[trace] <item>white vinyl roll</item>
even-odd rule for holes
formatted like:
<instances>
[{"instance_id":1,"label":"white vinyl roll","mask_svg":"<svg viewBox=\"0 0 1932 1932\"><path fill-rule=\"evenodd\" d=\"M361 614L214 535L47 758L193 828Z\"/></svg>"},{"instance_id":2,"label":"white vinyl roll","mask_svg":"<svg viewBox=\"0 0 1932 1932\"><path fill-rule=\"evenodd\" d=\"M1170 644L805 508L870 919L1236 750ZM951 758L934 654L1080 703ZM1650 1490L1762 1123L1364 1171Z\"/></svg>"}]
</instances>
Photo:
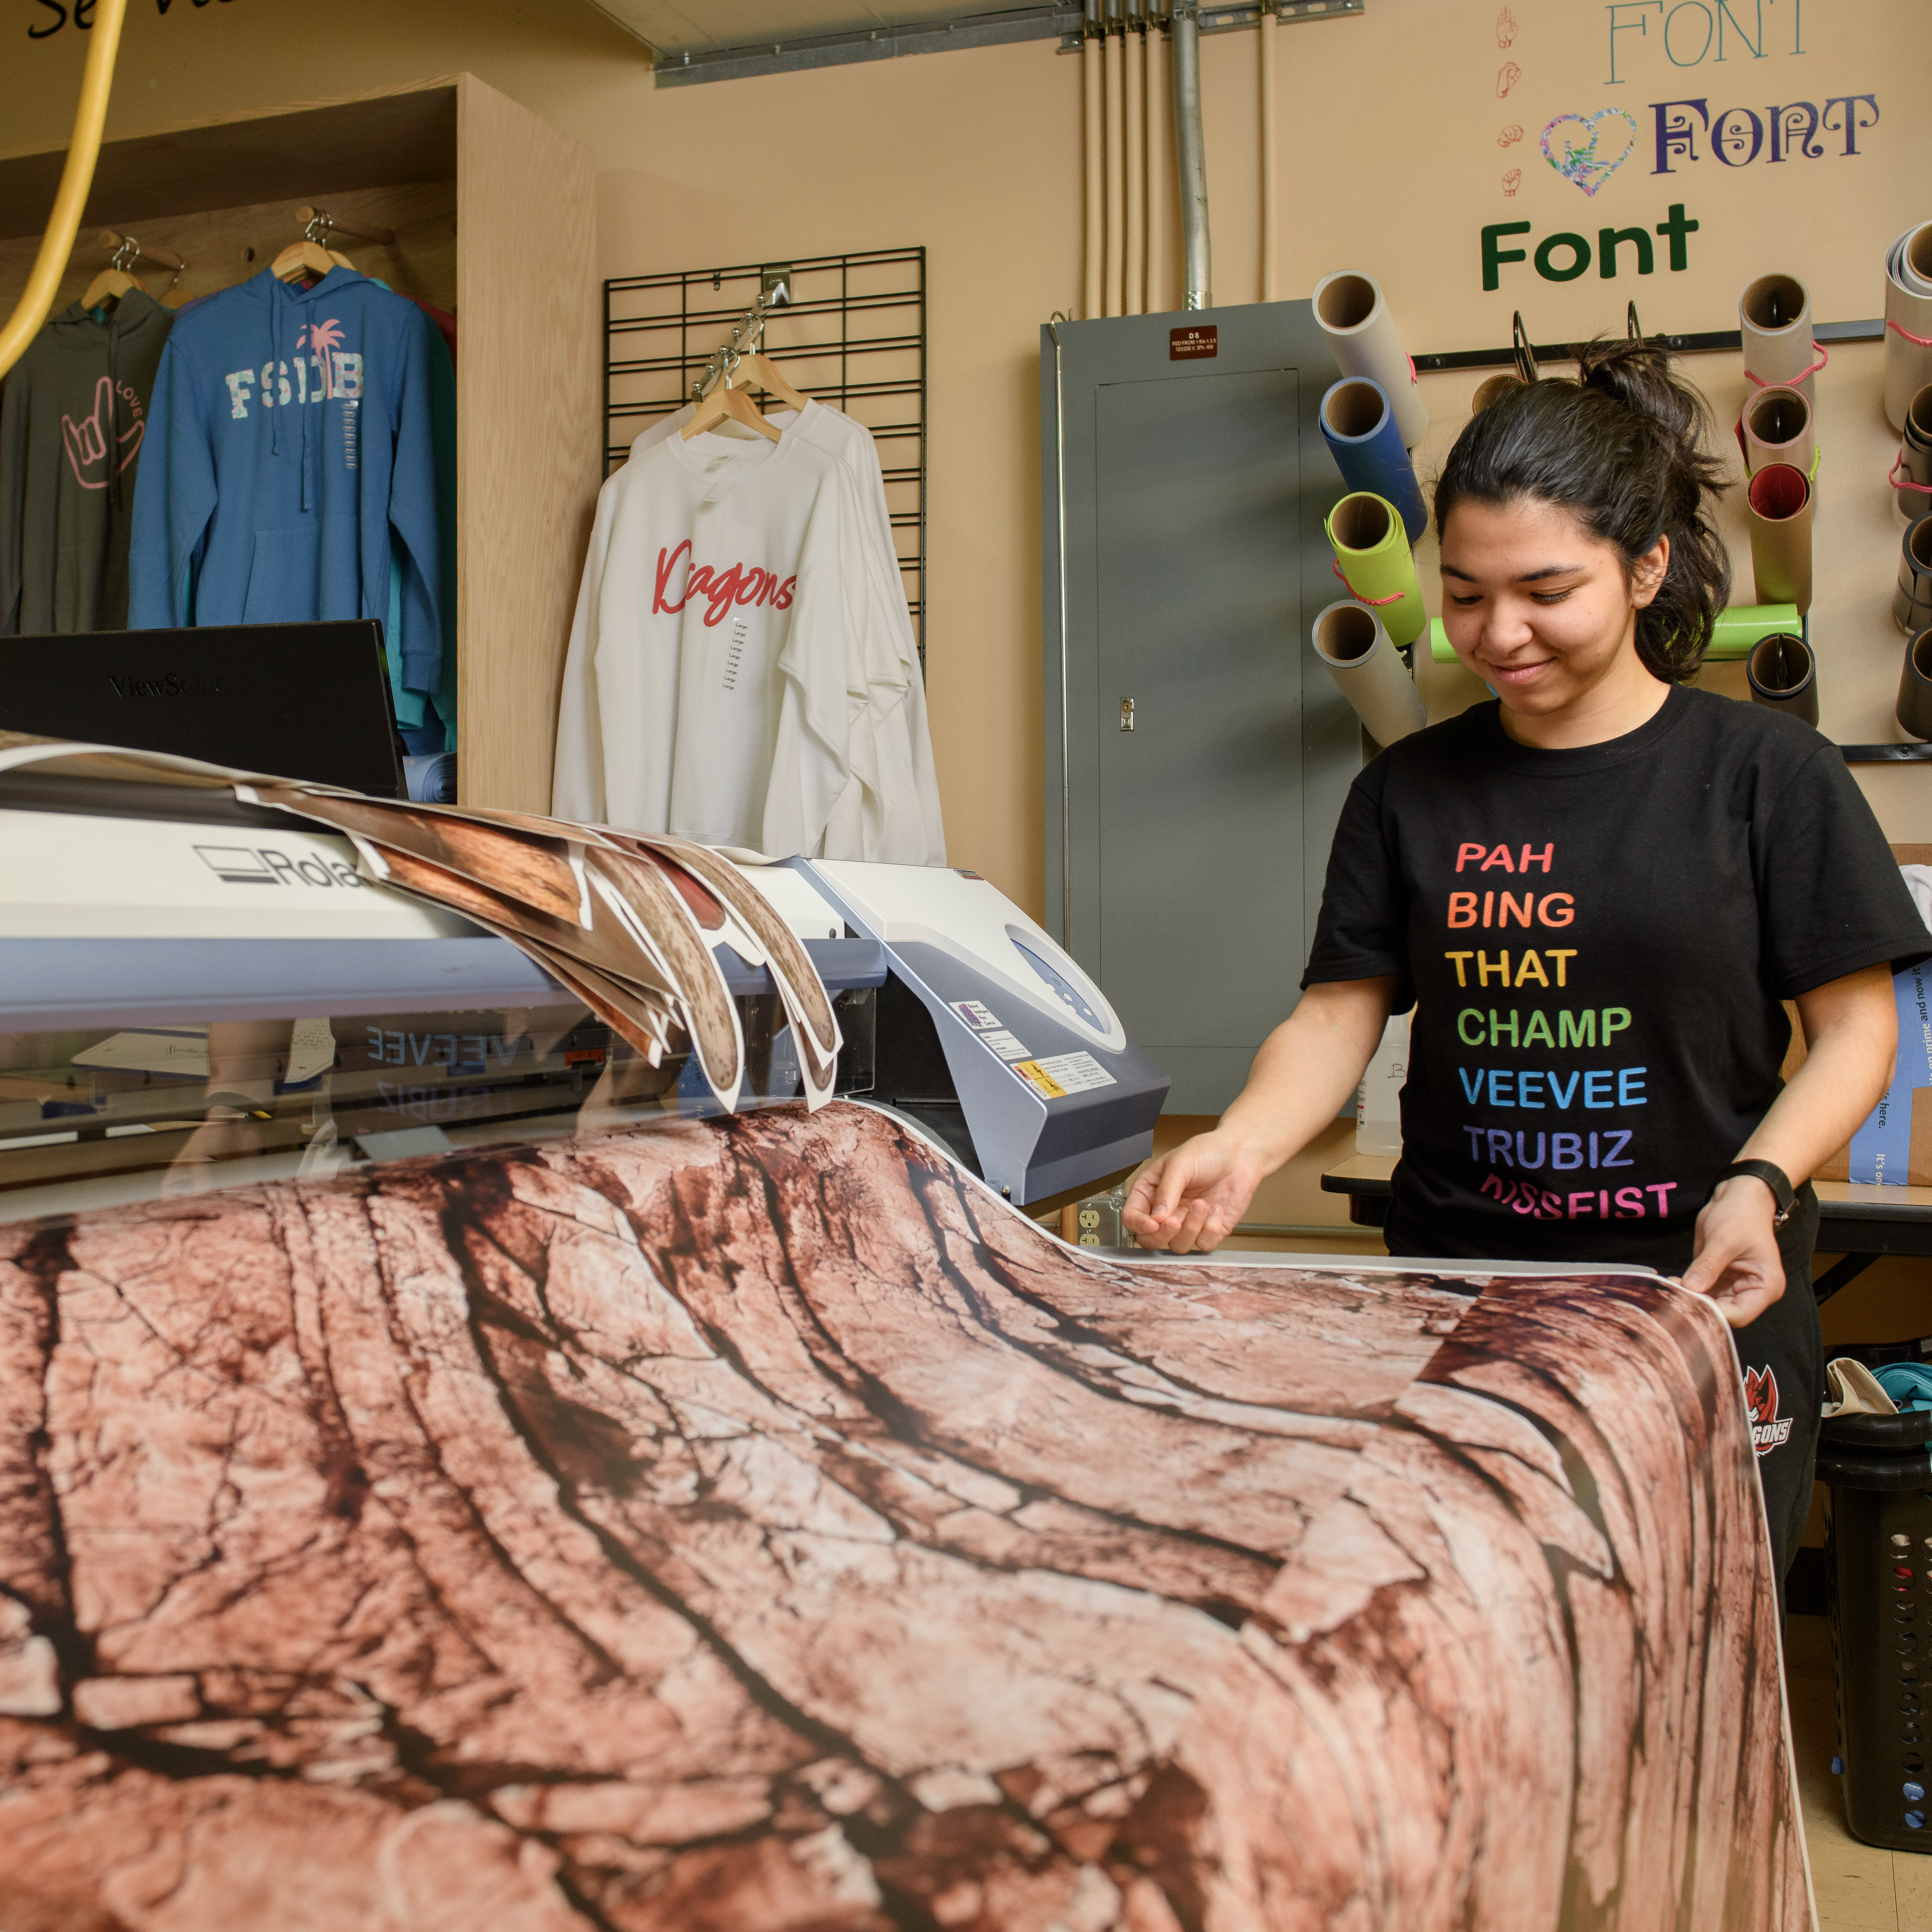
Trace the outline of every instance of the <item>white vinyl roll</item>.
<instances>
[{"instance_id":1,"label":"white vinyl roll","mask_svg":"<svg viewBox=\"0 0 1932 1932\"><path fill-rule=\"evenodd\" d=\"M1378 382L1388 396L1402 443L1412 449L1422 440L1429 421L1411 361L1396 330L1382 292L1373 278L1357 272L1342 272L1325 277L1313 290L1312 304L1316 318L1344 376L1365 377Z\"/></svg>"},{"instance_id":2,"label":"white vinyl roll","mask_svg":"<svg viewBox=\"0 0 1932 1932\"><path fill-rule=\"evenodd\" d=\"M1808 289L1794 278L1780 274L1761 277L1747 288L1739 302L1740 326L1748 392L1754 393L1769 386L1787 386L1798 389L1808 404L1815 406L1815 366L1820 359L1813 338L1811 304Z\"/></svg>"},{"instance_id":3,"label":"white vinyl roll","mask_svg":"<svg viewBox=\"0 0 1932 1932\"><path fill-rule=\"evenodd\" d=\"M1312 637L1315 650L1371 737L1384 748L1426 725L1426 712L1410 674L1377 614L1364 604L1342 599L1326 607L1313 621Z\"/></svg>"},{"instance_id":4,"label":"white vinyl roll","mask_svg":"<svg viewBox=\"0 0 1932 1932\"><path fill-rule=\"evenodd\" d=\"M1903 430L1907 412L1918 391L1932 382L1932 221L1910 230L1895 242L1887 256L1884 406L1887 419L1895 430Z\"/></svg>"}]
</instances>

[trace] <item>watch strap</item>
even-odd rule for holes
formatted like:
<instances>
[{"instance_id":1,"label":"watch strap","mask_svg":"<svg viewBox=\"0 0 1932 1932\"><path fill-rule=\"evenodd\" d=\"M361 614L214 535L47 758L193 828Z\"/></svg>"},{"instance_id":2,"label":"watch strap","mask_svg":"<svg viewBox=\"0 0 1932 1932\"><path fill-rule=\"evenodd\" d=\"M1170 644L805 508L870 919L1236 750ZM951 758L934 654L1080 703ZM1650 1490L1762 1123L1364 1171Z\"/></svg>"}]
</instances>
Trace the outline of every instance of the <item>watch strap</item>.
<instances>
[{"instance_id":1,"label":"watch strap","mask_svg":"<svg viewBox=\"0 0 1932 1932\"><path fill-rule=\"evenodd\" d=\"M1721 1170L1714 1183L1714 1189L1730 1178L1749 1175L1760 1179L1771 1190L1776 1203L1774 1226L1782 1226L1792 1211L1796 1191L1787 1174L1777 1165L1767 1160L1753 1158L1736 1161Z\"/></svg>"}]
</instances>

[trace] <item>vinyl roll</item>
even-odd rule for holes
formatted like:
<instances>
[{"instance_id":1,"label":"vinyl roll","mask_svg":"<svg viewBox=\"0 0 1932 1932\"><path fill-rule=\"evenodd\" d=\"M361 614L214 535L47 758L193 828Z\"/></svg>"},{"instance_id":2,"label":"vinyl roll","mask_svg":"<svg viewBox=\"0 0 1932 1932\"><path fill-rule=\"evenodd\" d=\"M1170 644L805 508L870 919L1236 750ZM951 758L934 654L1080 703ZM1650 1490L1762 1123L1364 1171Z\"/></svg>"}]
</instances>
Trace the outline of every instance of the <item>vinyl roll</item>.
<instances>
[{"instance_id":1,"label":"vinyl roll","mask_svg":"<svg viewBox=\"0 0 1932 1932\"><path fill-rule=\"evenodd\" d=\"M1801 629L1801 616L1793 604L1732 606L1720 614L1713 627L1713 638L1704 655L1706 662L1736 662L1748 657L1752 647L1762 638L1781 631L1796 634ZM1441 620L1432 619L1429 626L1430 654L1433 662L1447 664L1457 661Z\"/></svg>"},{"instance_id":2,"label":"vinyl roll","mask_svg":"<svg viewBox=\"0 0 1932 1932\"><path fill-rule=\"evenodd\" d=\"M1922 628L1909 640L1905 652L1895 716L1900 727L1909 736L1922 740L1932 740L1932 628Z\"/></svg>"},{"instance_id":3,"label":"vinyl roll","mask_svg":"<svg viewBox=\"0 0 1932 1932\"><path fill-rule=\"evenodd\" d=\"M1811 651L1799 635L1776 632L1757 641L1745 660L1746 676L1754 703L1798 717L1815 728L1819 721L1819 706L1815 662Z\"/></svg>"},{"instance_id":4,"label":"vinyl roll","mask_svg":"<svg viewBox=\"0 0 1932 1932\"><path fill-rule=\"evenodd\" d=\"M1341 599L1324 608L1312 627L1314 648L1370 736L1385 747L1424 726L1427 716L1414 681L1377 613L1362 604Z\"/></svg>"},{"instance_id":5,"label":"vinyl roll","mask_svg":"<svg viewBox=\"0 0 1932 1932\"><path fill-rule=\"evenodd\" d=\"M1800 389L1808 404L1816 404L1813 384L1820 356L1813 338L1810 298L1803 283L1782 274L1763 276L1748 286L1739 302L1739 314L1744 366L1749 390L1785 386Z\"/></svg>"},{"instance_id":6,"label":"vinyl roll","mask_svg":"<svg viewBox=\"0 0 1932 1932\"><path fill-rule=\"evenodd\" d=\"M1801 615L1794 604L1787 603L1728 607L1714 622L1712 640L1705 654L1706 661L1731 662L1747 658L1754 645L1763 638L1779 632L1797 633L1801 628Z\"/></svg>"},{"instance_id":7,"label":"vinyl roll","mask_svg":"<svg viewBox=\"0 0 1932 1932\"><path fill-rule=\"evenodd\" d=\"M1916 394L1932 381L1932 221L1908 230L1894 242L1887 255L1884 406L1887 418L1894 429L1903 430L1906 413Z\"/></svg>"},{"instance_id":8,"label":"vinyl roll","mask_svg":"<svg viewBox=\"0 0 1932 1932\"><path fill-rule=\"evenodd\" d=\"M1419 542L1427 528L1427 512L1412 462L1400 434L1388 394L1379 382L1369 377L1350 376L1331 386L1323 398L1320 418L1321 430L1348 490L1376 494L1396 506L1410 543Z\"/></svg>"},{"instance_id":9,"label":"vinyl roll","mask_svg":"<svg viewBox=\"0 0 1932 1932\"><path fill-rule=\"evenodd\" d=\"M1380 383L1390 400L1404 446L1413 448L1426 432L1428 419L1409 356L1404 349L1381 289L1373 278L1358 272L1344 272L1328 276L1316 285L1312 299L1315 316L1343 375L1367 377Z\"/></svg>"},{"instance_id":10,"label":"vinyl roll","mask_svg":"<svg viewBox=\"0 0 1932 1932\"><path fill-rule=\"evenodd\" d=\"M1920 515L1906 530L1902 538L1900 563L1893 604L1894 620L1909 634L1914 635L1932 623L1932 512Z\"/></svg>"},{"instance_id":11,"label":"vinyl roll","mask_svg":"<svg viewBox=\"0 0 1932 1932\"><path fill-rule=\"evenodd\" d=\"M1421 634L1428 622L1412 554L1399 512L1388 500L1372 492L1356 492L1345 496L1330 511L1324 527L1335 556L1337 574L1354 600L1372 608L1397 646L1407 647Z\"/></svg>"},{"instance_id":12,"label":"vinyl roll","mask_svg":"<svg viewBox=\"0 0 1932 1932\"><path fill-rule=\"evenodd\" d=\"M1471 412L1472 416L1482 413L1513 389L1524 386L1523 380L1519 374L1507 372L1492 375L1478 386L1472 398Z\"/></svg>"},{"instance_id":13,"label":"vinyl roll","mask_svg":"<svg viewBox=\"0 0 1932 1932\"><path fill-rule=\"evenodd\" d=\"M1742 422L1745 466L1748 475L1771 463L1784 463L1811 478L1817 451L1813 406L1802 391L1786 386L1774 386L1756 393L1744 404Z\"/></svg>"},{"instance_id":14,"label":"vinyl roll","mask_svg":"<svg viewBox=\"0 0 1932 1932\"><path fill-rule=\"evenodd\" d=\"M1809 610L1812 590L1811 533L1813 502L1810 484L1803 472L1786 464L1772 463L1758 470L1751 478L1747 492L1747 509L1756 591L1760 602L1791 603L1801 614Z\"/></svg>"},{"instance_id":15,"label":"vinyl roll","mask_svg":"<svg viewBox=\"0 0 1932 1932\"><path fill-rule=\"evenodd\" d=\"M1890 477L1898 508L1909 523L1932 510L1932 384L1918 391L1906 410L1903 427L1900 454Z\"/></svg>"}]
</instances>

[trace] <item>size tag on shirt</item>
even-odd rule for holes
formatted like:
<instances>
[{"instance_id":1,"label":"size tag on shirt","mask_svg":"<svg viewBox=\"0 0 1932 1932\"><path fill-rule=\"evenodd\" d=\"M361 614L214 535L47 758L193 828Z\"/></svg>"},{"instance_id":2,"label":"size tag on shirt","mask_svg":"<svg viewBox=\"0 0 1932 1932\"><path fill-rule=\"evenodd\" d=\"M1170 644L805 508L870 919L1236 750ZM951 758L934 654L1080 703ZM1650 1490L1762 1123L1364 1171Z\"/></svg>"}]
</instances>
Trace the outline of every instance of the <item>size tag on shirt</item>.
<instances>
[{"instance_id":1,"label":"size tag on shirt","mask_svg":"<svg viewBox=\"0 0 1932 1932\"><path fill-rule=\"evenodd\" d=\"M1012 1070L1050 1100L1117 1083L1114 1077L1106 1070L1090 1053L1076 1052L1016 1064Z\"/></svg>"}]
</instances>

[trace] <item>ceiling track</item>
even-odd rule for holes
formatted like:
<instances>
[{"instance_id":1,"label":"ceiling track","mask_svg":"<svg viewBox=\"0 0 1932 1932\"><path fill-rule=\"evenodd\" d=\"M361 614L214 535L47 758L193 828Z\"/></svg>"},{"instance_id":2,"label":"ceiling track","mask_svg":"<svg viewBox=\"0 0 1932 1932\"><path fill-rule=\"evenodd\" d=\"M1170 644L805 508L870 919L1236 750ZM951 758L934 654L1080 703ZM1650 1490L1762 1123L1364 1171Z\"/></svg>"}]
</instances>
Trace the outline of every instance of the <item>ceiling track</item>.
<instances>
[{"instance_id":1,"label":"ceiling track","mask_svg":"<svg viewBox=\"0 0 1932 1932\"><path fill-rule=\"evenodd\" d=\"M1171 9L1167 0L1089 0L1089 4L1050 4L958 15L947 18L718 49L658 50L653 76L657 87L680 86L968 48L1055 39L1063 52L1077 52L1084 38L1168 29ZM1202 33L1252 28L1272 13L1281 26L1364 14L1366 0L1250 0L1246 4L1200 5L1196 8Z\"/></svg>"}]
</instances>

